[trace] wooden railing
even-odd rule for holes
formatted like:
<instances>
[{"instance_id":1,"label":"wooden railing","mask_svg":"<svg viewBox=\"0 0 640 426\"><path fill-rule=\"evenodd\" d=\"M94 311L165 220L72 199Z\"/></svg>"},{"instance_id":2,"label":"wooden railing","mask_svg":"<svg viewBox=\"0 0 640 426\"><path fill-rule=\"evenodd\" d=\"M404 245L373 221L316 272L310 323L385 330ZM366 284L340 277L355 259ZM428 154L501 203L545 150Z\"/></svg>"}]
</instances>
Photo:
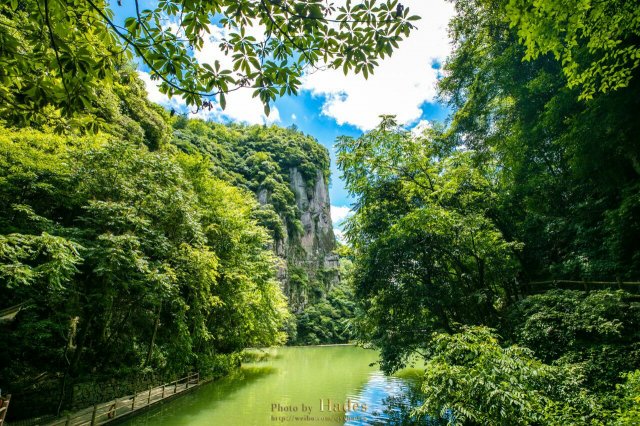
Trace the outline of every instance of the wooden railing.
<instances>
[{"instance_id":1,"label":"wooden railing","mask_svg":"<svg viewBox=\"0 0 640 426\"><path fill-rule=\"evenodd\" d=\"M0 426L4 425L4 420L6 416L11 397L9 393L6 398L4 398L0 397Z\"/></svg>"},{"instance_id":2,"label":"wooden railing","mask_svg":"<svg viewBox=\"0 0 640 426\"><path fill-rule=\"evenodd\" d=\"M147 407L155 403L168 398L185 391L198 385L200 381L199 373L195 373L188 376L169 383L130 395L115 399L111 401L95 405L71 414L48 424L47 426L69 426L102 425Z\"/></svg>"},{"instance_id":3,"label":"wooden railing","mask_svg":"<svg viewBox=\"0 0 640 426\"><path fill-rule=\"evenodd\" d=\"M640 282L632 281L595 281L557 280L550 280L548 281L541 281L525 283L523 287L526 293L529 293L550 288L563 288L581 290L587 291L604 288L611 288L624 289L628 291L634 290L639 291L640 289Z\"/></svg>"}]
</instances>

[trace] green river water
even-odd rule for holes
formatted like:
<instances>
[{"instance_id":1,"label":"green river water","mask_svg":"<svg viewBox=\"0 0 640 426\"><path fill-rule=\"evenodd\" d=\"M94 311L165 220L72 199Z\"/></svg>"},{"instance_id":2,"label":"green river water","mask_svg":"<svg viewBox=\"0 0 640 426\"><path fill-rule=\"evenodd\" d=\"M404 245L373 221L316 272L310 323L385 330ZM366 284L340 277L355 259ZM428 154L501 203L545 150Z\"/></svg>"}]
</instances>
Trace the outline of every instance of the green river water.
<instances>
[{"instance_id":1,"label":"green river water","mask_svg":"<svg viewBox=\"0 0 640 426\"><path fill-rule=\"evenodd\" d=\"M386 377L376 368L368 365L377 360L377 352L353 346L315 346L309 347L287 347L270 349L271 355L266 361L246 364L236 373L223 379L204 385L181 397L153 408L129 420L126 425L172 426L187 425L201 426L330 425L367 425L388 423L389 397L401 398L407 392L407 377L412 374L405 371L404 378Z\"/></svg>"}]
</instances>

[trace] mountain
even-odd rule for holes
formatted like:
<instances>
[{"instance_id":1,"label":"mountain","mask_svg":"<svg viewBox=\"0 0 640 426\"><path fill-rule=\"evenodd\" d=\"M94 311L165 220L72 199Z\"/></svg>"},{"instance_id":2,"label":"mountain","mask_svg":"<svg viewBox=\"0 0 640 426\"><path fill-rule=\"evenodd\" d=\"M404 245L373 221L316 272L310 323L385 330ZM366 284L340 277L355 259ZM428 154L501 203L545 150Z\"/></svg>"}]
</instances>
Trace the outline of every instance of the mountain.
<instances>
[{"instance_id":1,"label":"mountain","mask_svg":"<svg viewBox=\"0 0 640 426\"><path fill-rule=\"evenodd\" d=\"M339 283L338 257L335 252L336 244L331 217L329 191L329 152L313 138L292 127L266 126L212 123L180 117L173 122L174 131L172 143L186 153L204 155L212 160L214 173L220 178L254 193L261 206L256 213L256 220L270 231L273 241L273 250L279 258L278 277L292 312L296 314L303 312L306 307L323 298L332 287Z\"/></svg>"}]
</instances>

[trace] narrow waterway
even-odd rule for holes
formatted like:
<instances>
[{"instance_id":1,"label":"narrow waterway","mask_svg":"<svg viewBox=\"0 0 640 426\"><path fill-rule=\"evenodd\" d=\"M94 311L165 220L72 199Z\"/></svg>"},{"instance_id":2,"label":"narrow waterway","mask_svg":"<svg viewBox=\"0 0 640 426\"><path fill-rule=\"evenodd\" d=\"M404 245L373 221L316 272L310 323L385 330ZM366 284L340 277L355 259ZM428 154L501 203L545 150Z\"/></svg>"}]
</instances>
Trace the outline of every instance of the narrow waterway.
<instances>
[{"instance_id":1,"label":"narrow waterway","mask_svg":"<svg viewBox=\"0 0 640 426\"><path fill-rule=\"evenodd\" d=\"M286 347L269 350L270 356L265 361L246 364L236 373L224 379L204 385L190 393L175 400L161 405L128 421L126 425L192 425L196 426L229 425L235 426L296 425L363 425L386 424L396 408L391 407L390 401L404 401L411 372L399 377L386 377L374 366L369 365L377 360L377 352L353 346L323 346L319 347Z\"/></svg>"}]
</instances>

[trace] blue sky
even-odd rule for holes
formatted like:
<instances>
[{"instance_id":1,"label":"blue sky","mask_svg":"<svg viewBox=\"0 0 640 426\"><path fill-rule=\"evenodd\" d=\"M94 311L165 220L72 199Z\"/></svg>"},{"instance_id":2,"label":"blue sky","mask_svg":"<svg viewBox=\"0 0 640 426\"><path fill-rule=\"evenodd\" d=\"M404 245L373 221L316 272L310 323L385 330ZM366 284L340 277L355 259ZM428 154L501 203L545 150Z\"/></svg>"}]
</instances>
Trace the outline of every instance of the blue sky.
<instances>
[{"instance_id":1,"label":"blue sky","mask_svg":"<svg viewBox=\"0 0 640 426\"><path fill-rule=\"evenodd\" d=\"M316 72L303 77L300 93L296 97L288 96L277 100L272 106L270 117L265 117L259 100L252 98L250 90L241 90L228 95L227 108L223 111L218 105L210 112L197 114L201 118L222 122L237 121L252 123L273 123L283 126L294 124L302 131L312 136L329 149L332 161L330 193L334 226L340 230L340 220L347 215L352 201L345 189L335 164L334 144L338 136L345 135L356 137L377 125L380 114L392 114L408 128L424 126L433 120L444 121L449 111L437 102L435 84L441 76L441 64L451 50L447 35L447 23L453 15L453 6L445 0L404 0L403 4L411 9L412 13L422 17L417 29L407 40L403 41L393 56L382 61L372 77L366 80L361 76L345 76L338 70ZM202 50L193 53L200 62L212 62L218 59L223 66L230 64L230 59L218 50L219 40L227 35L227 31L212 24L210 28L211 34ZM150 100L186 112L183 100L179 98L168 98L157 90L157 82L151 80L144 67L140 67L140 76L146 85ZM125 17L135 15L134 0L122 0L122 6L113 5L116 23L122 24ZM250 30L259 41L263 35L262 29L257 25ZM154 3L149 0L141 0L141 8L149 7Z\"/></svg>"}]
</instances>

